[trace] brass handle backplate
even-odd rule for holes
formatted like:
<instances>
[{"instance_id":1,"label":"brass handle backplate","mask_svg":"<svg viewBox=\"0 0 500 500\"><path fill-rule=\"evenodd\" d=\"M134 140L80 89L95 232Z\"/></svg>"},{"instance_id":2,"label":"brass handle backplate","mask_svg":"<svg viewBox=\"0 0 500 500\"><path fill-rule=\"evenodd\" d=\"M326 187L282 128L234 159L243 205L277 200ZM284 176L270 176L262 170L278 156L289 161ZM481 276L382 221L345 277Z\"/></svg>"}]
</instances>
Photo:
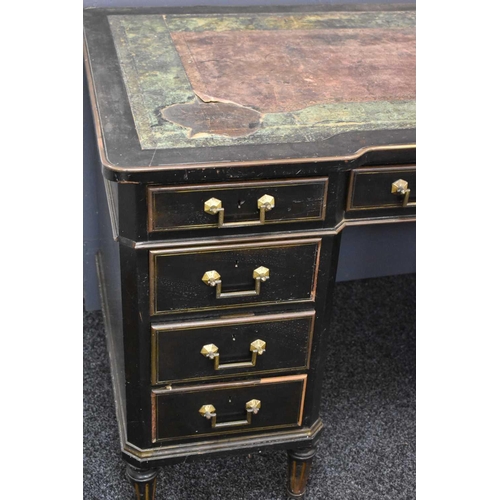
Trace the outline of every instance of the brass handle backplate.
<instances>
[{"instance_id":1,"label":"brass handle backplate","mask_svg":"<svg viewBox=\"0 0 500 500\"><path fill-rule=\"evenodd\" d=\"M217 423L217 416L216 409L212 404L203 405L199 410L200 415L205 418L211 420L211 424L212 428L233 427L238 426L247 425L251 424L252 419L252 415L257 414L261 408L261 401L256 399L252 399L246 403L245 407L246 413L246 419L238 420L234 421L224 422Z\"/></svg>"},{"instance_id":2,"label":"brass handle backplate","mask_svg":"<svg viewBox=\"0 0 500 500\"><path fill-rule=\"evenodd\" d=\"M263 266L260 266L253 271L253 278L255 281L255 289L253 290L226 292L222 292L222 279L219 273L215 270L208 271L203 275L202 280L205 284L216 288L216 298L242 297L249 296L260 295L261 283L269 279L270 275L269 269Z\"/></svg>"},{"instance_id":3,"label":"brass handle backplate","mask_svg":"<svg viewBox=\"0 0 500 500\"><path fill-rule=\"evenodd\" d=\"M214 344L210 344L204 345L200 352L204 356L214 361L214 369L217 370L231 368L244 368L257 366L256 365L258 355L262 355L266 349L266 342L262 340L258 339L250 343L250 352L252 353L252 357L250 361L219 364L219 348Z\"/></svg>"},{"instance_id":4,"label":"brass handle backplate","mask_svg":"<svg viewBox=\"0 0 500 500\"><path fill-rule=\"evenodd\" d=\"M257 208L259 211L259 220L253 221L229 222L224 222L224 209L222 205L222 201L216 198L211 198L204 202L204 211L212 215L218 215L218 228L229 227L238 227L265 224L265 214L276 206L274 197L266 194L257 200Z\"/></svg>"},{"instance_id":5,"label":"brass handle backplate","mask_svg":"<svg viewBox=\"0 0 500 500\"><path fill-rule=\"evenodd\" d=\"M408 205L409 198L411 190L408 187L408 182L402 179L400 179L392 183L391 189L391 193L397 196L403 196L403 201L402 206L405 207Z\"/></svg>"}]
</instances>

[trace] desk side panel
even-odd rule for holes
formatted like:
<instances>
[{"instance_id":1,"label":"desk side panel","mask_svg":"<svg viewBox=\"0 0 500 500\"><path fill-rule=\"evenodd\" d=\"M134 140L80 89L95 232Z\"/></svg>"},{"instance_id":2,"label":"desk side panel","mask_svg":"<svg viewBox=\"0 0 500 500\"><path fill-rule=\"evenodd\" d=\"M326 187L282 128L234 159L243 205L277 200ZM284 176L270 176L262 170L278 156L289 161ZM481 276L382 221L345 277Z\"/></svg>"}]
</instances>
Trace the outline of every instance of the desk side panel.
<instances>
[{"instance_id":1,"label":"desk side panel","mask_svg":"<svg viewBox=\"0 0 500 500\"><path fill-rule=\"evenodd\" d=\"M126 418L126 401L124 367L124 353L122 305L119 244L114 240L108 202L104 183L109 181L103 179L102 175L98 171L97 188L99 223L100 251L97 256L102 307L106 331L108 352L110 357L111 371L113 383L115 402L120 430L122 434Z\"/></svg>"}]
</instances>

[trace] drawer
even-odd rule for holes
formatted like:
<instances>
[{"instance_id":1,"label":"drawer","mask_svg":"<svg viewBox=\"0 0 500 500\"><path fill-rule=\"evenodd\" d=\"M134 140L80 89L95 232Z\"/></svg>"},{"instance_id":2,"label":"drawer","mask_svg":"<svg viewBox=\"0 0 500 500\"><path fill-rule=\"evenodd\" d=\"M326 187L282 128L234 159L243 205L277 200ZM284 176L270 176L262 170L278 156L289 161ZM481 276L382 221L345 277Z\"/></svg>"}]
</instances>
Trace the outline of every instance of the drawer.
<instances>
[{"instance_id":1,"label":"drawer","mask_svg":"<svg viewBox=\"0 0 500 500\"><path fill-rule=\"evenodd\" d=\"M310 349L314 325L315 311L256 316L243 316L224 319L152 325L152 385L180 381L204 380L252 373L257 374L307 369L309 365Z\"/></svg>"},{"instance_id":2,"label":"drawer","mask_svg":"<svg viewBox=\"0 0 500 500\"><path fill-rule=\"evenodd\" d=\"M416 206L416 167L414 166L381 167L370 169L364 168L354 169L351 173L349 192L347 206L347 210L359 210L414 207Z\"/></svg>"},{"instance_id":3,"label":"drawer","mask_svg":"<svg viewBox=\"0 0 500 500\"><path fill-rule=\"evenodd\" d=\"M152 315L167 314L189 311L218 310L263 305L302 302L314 302L315 298L321 239L292 240L266 243L251 243L150 251L150 298Z\"/></svg>"},{"instance_id":4,"label":"drawer","mask_svg":"<svg viewBox=\"0 0 500 500\"><path fill-rule=\"evenodd\" d=\"M294 179L286 180L225 183L170 187L148 187L148 232L178 230L188 230L224 227L238 227L324 220L326 208L328 177L320 178Z\"/></svg>"},{"instance_id":5,"label":"drawer","mask_svg":"<svg viewBox=\"0 0 500 500\"><path fill-rule=\"evenodd\" d=\"M196 438L295 427L301 426L307 375L297 375L293 376L271 378L233 383L225 383L169 389L152 390L152 442L183 438Z\"/></svg>"}]
</instances>

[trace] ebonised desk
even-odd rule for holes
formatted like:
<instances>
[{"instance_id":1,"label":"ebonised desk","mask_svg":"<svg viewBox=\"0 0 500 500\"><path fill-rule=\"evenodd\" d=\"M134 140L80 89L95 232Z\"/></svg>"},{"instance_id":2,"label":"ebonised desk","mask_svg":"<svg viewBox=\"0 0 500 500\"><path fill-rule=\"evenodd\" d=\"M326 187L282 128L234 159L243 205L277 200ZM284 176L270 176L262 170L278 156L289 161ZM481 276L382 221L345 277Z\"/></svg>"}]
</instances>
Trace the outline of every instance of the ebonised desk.
<instances>
[{"instance_id":1,"label":"ebonised desk","mask_svg":"<svg viewBox=\"0 0 500 500\"><path fill-rule=\"evenodd\" d=\"M326 335L342 229L349 225L414 221L416 200L415 95L415 8L385 5L369 7L222 8L89 10L85 12L85 57L102 173L99 189L101 234L106 242L97 258L123 457L138 499L153 500L158 467L176 462L270 449L287 449L289 457L287 492L291 498L302 498L322 427L319 411Z\"/></svg>"}]
</instances>

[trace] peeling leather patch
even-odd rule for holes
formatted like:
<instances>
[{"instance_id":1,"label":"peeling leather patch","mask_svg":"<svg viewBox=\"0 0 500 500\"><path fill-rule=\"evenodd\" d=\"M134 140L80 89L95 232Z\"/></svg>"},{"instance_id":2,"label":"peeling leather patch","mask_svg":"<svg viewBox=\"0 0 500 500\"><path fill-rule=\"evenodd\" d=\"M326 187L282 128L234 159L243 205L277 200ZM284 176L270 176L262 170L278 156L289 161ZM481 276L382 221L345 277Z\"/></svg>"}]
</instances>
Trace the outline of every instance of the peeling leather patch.
<instances>
[{"instance_id":1,"label":"peeling leather patch","mask_svg":"<svg viewBox=\"0 0 500 500\"><path fill-rule=\"evenodd\" d=\"M233 137L240 137L250 135L260 128L262 116L258 111L234 103L214 101L206 102L196 100L195 102L187 104L177 104L163 108L160 112L163 119L190 129L189 136L191 138L201 134L219 135Z\"/></svg>"}]
</instances>

